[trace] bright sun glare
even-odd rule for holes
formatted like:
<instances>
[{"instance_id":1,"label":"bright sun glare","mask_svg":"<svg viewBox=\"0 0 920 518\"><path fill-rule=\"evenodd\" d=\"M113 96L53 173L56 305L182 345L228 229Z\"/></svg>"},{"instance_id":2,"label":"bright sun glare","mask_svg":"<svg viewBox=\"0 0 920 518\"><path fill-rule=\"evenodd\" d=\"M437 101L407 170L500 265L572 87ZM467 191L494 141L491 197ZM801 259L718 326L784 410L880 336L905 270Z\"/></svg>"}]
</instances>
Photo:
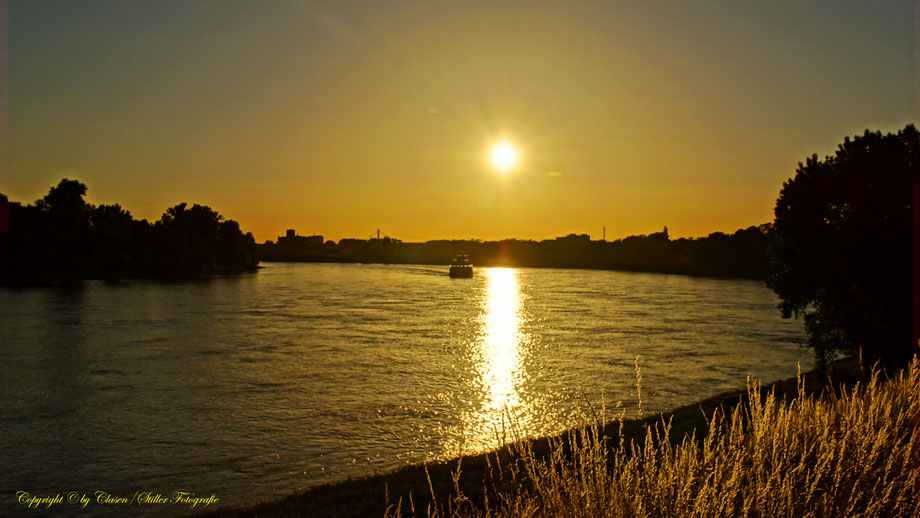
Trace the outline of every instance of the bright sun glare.
<instances>
[{"instance_id":1,"label":"bright sun glare","mask_svg":"<svg viewBox=\"0 0 920 518\"><path fill-rule=\"evenodd\" d=\"M497 171L503 174L508 173L517 164L518 158L518 154L516 149L510 142L503 140L492 145L489 154L489 158L492 165Z\"/></svg>"}]
</instances>

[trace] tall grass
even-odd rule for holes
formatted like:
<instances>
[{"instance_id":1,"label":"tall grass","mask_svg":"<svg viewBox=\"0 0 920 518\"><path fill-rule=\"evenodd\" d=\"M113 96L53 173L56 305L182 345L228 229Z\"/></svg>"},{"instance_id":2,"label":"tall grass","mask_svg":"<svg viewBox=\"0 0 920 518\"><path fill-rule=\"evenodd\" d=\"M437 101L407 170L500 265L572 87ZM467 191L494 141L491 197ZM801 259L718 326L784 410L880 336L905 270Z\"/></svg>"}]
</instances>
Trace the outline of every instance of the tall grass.
<instances>
[{"instance_id":1,"label":"tall grass","mask_svg":"<svg viewBox=\"0 0 920 518\"><path fill-rule=\"evenodd\" d=\"M690 435L675 445L670 437L671 422L660 422L646 429L644 443L626 442L622 434L622 415L619 436L605 437L596 422L555 441L547 455L536 454L530 441L517 442L511 459L491 455L484 500L474 505L460 491L458 464L453 495L431 495L438 504L411 512L436 517L473 516L520 517L543 516L705 517L718 516L782 517L817 516L920 517L920 363L915 360L907 370L885 380L875 373L867 383L819 397L808 396L799 375L798 396L790 401L777 400L772 392L762 395L757 383L748 383L748 400L727 415L718 411L708 418L708 431L702 439ZM401 504L391 506L389 516L401 516Z\"/></svg>"}]
</instances>

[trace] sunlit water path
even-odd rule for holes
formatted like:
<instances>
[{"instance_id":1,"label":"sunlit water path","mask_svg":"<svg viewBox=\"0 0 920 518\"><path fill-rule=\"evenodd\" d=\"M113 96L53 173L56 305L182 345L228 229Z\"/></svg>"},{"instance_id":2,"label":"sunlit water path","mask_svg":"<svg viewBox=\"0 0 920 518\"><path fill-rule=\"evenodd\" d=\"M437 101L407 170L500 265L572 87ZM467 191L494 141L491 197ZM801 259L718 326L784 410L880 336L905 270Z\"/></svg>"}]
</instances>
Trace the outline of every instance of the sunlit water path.
<instances>
[{"instance_id":1,"label":"sunlit water path","mask_svg":"<svg viewBox=\"0 0 920 518\"><path fill-rule=\"evenodd\" d=\"M588 400L597 408L622 403L629 413L635 412L635 358L640 356L643 410L649 412L674 408L726 390L742 388L747 374L769 381L794 375L798 364L811 368L800 322L780 320L774 295L759 282L617 272L544 269L477 269L474 279L450 279L442 266L269 264L257 274L169 284L146 281L89 282L76 289L0 289L4 323L0 330L0 435L3 439L0 511L16 509L15 491L45 494L104 491L129 497L139 491L187 491L220 497L221 504L239 504L277 497L321 482L393 468L403 464L492 448L518 431L536 435L555 433L579 422ZM180 505L151 505L131 509L93 504L92 515L181 514ZM58 506L50 514L78 514L76 509Z\"/></svg>"}]
</instances>

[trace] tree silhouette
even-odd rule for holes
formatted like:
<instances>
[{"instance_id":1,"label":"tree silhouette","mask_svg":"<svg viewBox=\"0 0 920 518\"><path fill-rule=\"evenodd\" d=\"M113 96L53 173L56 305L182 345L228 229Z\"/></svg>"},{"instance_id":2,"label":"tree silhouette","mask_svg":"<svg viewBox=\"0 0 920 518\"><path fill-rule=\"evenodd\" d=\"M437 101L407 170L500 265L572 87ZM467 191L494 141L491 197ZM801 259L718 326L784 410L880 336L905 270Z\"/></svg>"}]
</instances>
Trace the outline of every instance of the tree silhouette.
<instances>
[{"instance_id":1,"label":"tree silhouette","mask_svg":"<svg viewBox=\"0 0 920 518\"><path fill-rule=\"evenodd\" d=\"M810 345L819 361L824 362L839 353L858 354L867 365L879 361L888 366L905 365L911 354L911 186L917 179L920 154L920 135L912 124L895 134L866 131L863 135L845 139L834 155L821 160L815 155L798 165L795 177L786 181L777 200L771 237L768 284L780 298L779 307L784 317L803 315Z\"/></svg>"},{"instance_id":2,"label":"tree silhouette","mask_svg":"<svg viewBox=\"0 0 920 518\"><path fill-rule=\"evenodd\" d=\"M91 226L90 218L92 207L85 202L84 197L87 192L87 186L79 181L64 178L56 186L51 188L46 196L35 203L39 213L38 229L39 237L44 241L43 246L46 250L44 259L49 270L60 272L80 272L86 269L88 263L89 241Z\"/></svg>"},{"instance_id":3,"label":"tree silhouette","mask_svg":"<svg viewBox=\"0 0 920 518\"><path fill-rule=\"evenodd\" d=\"M29 206L14 202L9 204L9 232L0 236L0 250L3 254L0 271L0 280L23 280L30 282L49 280L71 280L94 277L114 277L152 274L178 276L236 272L255 268L257 264L254 239L251 234L244 235L235 221L227 220L208 207L195 204L190 208L184 203L171 207L154 226L143 220L135 220L129 212L118 204L93 206L84 201L88 186L76 180L63 179L44 197Z\"/></svg>"},{"instance_id":4,"label":"tree silhouette","mask_svg":"<svg viewBox=\"0 0 920 518\"><path fill-rule=\"evenodd\" d=\"M196 274L214 271L217 265L213 247L222 217L208 207L195 204L190 210L186 203L182 203L168 209L162 216L157 225L161 242L161 265L165 273L189 272Z\"/></svg>"},{"instance_id":5,"label":"tree silhouette","mask_svg":"<svg viewBox=\"0 0 920 518\"><path fill-rule=\"evenodd\" d=\"M133 246L133 238L134 220L129 211L123 208L118 204L113 205L100 205L91 210L90 217L92 231L91 248L90 252L91 262L95 268L112 273L123 272L129 269L135 260L136 256Z\"/></svg>"},{"instance_id":6,"label":"tree silhouette","mask_svg":"<svg viewBox=\"0 0 920 518\"><path fill-rule=\"evenodd\" d=\"M185 202L168 209L156 226L161 244L161 267L163 273L199 274L232 271L254 267L256 263L254 248L255 244L251 234L243 235L237 222L230 220L225 221L221 215L209 207L196 204L189 208Z\"/></svg>"}]
</instances>

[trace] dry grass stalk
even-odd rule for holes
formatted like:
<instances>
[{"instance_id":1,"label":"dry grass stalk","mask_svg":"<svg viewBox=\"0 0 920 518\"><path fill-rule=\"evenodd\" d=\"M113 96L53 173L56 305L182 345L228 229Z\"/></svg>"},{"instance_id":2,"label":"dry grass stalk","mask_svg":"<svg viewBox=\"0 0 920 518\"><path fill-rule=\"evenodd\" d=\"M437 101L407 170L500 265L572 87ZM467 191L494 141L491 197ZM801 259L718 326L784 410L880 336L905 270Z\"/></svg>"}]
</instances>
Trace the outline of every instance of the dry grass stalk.
<instances>
[{"instance_id":1,"label":"dry grass stalk","mask_svg":"<svg viewBox=\"0 0 920 518\"><path fill-rule=\"evenodd\" d=\"M920 516L920 364L916 359L906 371L884 381L876 373L867 384L822 397L807 396L800 375L798 397L789 402L777 400L771 392L763 398L758 384L748 381L748 402L737 406L730 416L716 411L709 419L709 431L703 440L691 436L672 446L669 421L647 427L644 443L610 441L599 432L597 421L555 441L548 455L536 455L529 440L516 442L514 460L502 465L497 454L490 462L491 474L482 505L474 505L459 492L459 467L454 479L455 496L442 497L439 504L428 509L428 517L486 516L491 517L700 517L723 516L768 517L915 517ZM389 516L400 516L399 506L394 506Z\"/></svg>"}]
</instances>

